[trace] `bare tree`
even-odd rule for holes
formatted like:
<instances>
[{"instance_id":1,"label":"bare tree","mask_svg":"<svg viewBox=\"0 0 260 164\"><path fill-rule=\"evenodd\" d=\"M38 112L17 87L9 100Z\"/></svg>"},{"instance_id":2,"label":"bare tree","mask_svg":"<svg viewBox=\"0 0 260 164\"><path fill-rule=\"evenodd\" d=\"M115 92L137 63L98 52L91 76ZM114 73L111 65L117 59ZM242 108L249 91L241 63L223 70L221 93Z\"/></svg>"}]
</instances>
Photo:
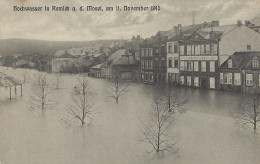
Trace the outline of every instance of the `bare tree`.
<instances>
[{"instance_id":1,"label":"bare tree","mask_svg":"<svg viewBox=\"0 0 260 164\"><path fill-rule=\"evenodd\" d=\"M242 97L241 100L238 105L233 112L234 117L237 119L237 123L241 123L244 128L244 126L253 125L253 128L256 132L257 127L257 123L260 122L260 93L255 91L252 93L250 93Z\"/></svg>"},{"instance_id":2,"label":"bare tree","mask_svg":"<svg viewBox=\"0 0 260 164\"><path fill-rule=\"evenodd\" d=\"M154 99L154 103L152 106L152 113L150 113L150 115L148 123L143 123L144 127L143 134L144 138L144 142L145 141L151 145L153 149L153 151L155 151L158 153L166 151L173 153L175 153L175 145L177 142L177 135L170 131L173 124L173 115L169 114L168 110L165 106L163 101L160 99L156 98Z\"/></svg>"},{"instance_id":3,"label":"bare tree","mask_svg":"<svg viewBox=\"0 0 260 164\"><path fill-rule=\"evenodd\" d=\"M179 111L181 113L186 112L188 103L189 103L189 99L187 95L182 94L179 88L178 87L174 87L174 89L169 83L167 86L167 84L163 86L164 88L164 101L167 108L169 112L174 112Z\"/></svg>"},{"instance_id":4,"label":"bare tree","mask_svg":"<svg viewBox=\"0 0 260 164\"><path fill-rule=\"evenodd\" d=\"M36 74L35 76L34 74L34 79L31 85L31 87L32 95L31 95L29 100L30 100L29 104L31 109L38 109L42 110L42 115L44 115L44 113L47 109L51 109L55 107L56 103L55 103L52 90L49 86L49 84L46 75L42 74Z\"/></svg>"},{"instance_id":5,"label":"bare tree","mask_svg":"<svg viewBox=\"0 0 260 164\"><path fill-rule=\"evenodd\" d=\"M84 126L87 121L91 122L93 114L95 114L95 106L94 99L96 94L89 88L89 85L87 80L86 77L83 77L78 79L78 85L74 87L71 97L72 99L72 103L70 107L70 113L73 117L73 119L76 119L81 122L81 125Z\"/></svg>"},{"instance_id":6,"label":"bare tree","mask_svg":"<svg viewBox=\"0 0 260 164\"><path fill-rule=\"evenodd\" d=\"M113 79L109 88L110 97L112 97L118 105L119 101L119 98L124 95L127 91L128 89L126 85L120 80L118 75L117 73L114 79Z\"/></svg>"},{"instance_id":7,"label":"bare tree","mask_svg":"<svg viewBox=\"0 0 260 164\"><path fill-rule=\"evenodd\" d=\"M63 82L62 77L61 79L62 74L61 73L57 73L55 76L55 85L56 89L59 89L61 86Z\"/></svg>"}]
</instances>

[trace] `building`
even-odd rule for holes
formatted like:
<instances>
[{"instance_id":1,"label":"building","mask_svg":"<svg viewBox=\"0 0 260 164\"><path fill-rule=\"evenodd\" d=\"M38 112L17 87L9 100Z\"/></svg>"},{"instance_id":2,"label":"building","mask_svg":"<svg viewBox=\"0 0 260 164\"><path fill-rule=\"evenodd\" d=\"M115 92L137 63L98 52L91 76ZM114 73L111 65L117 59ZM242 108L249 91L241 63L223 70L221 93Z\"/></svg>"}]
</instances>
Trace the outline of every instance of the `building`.
<instances>
[{"instance_id":1,"label":"building","mask_svg":"<svg viewBox=\"0 0 260 164\"><path fill-rule=\"evenodd\" d=\"M243 25L238 20L237 24L229 25L218 26L209 28L203 28L200 30L195 32L188 38L179 41L180 52L179 50L180 58L180 83L187 86L194 87L209 89L217 89L219 86L219 76L218 70L219 66L223 64L234 52L239 51L260 51L260 35L253 30Z\"/></svg>"},{"instance_id":2,"label":"building","mask_svg":"<svg viewBox=\"0 0 260 164\"><path fill-rule=\"evenodd\" d=\"M96 65L90 68L90 72L89 76L97 78L101 78L101 76L102 64L97 64L99 65Z\"/></svg>"},{"instance_id":3,"label":"building","mask_svg":"<svg viewBox=\"0 0 260 164\"><path fill-rule=\"evenodd\" d=\"M35 68L36 67L36 63L32 62L22 59L19 60L13 63L13 67L16 68Z\"/></svg>"},{"instance_id":4,"label":"building","mask_svg":"<svg viewBox=\"0 0 260 164\"><path fill-rule=\"evenodd\" d=\"M65 53L52 59L51 64L52 62L52 72L59 73L59 72L64 73L71 73L76 72L76 70L75 63L79 60L76 57L67 53Z\"/></svg>"},{"instance_id":5,"label":"building","mask_svg":"<svg viewBox=\"0 0 260 164\"><path fill-rule=\"evenodd\" d=\"M220 70L220 89L223 90L231 91L244 92L251 92L256 91L254 90L260 91L260 53L259 51L257 52L236 52L232 55L221 65Z\"/></svg>"},{"instance_id":6,"label":"building","mask_svg":"<svg viewBox=\"0 0 260 164\"><path fill-rule=\"evenodd\" d=\"M255 31L260 33L260 14L258 15L252 19L248 21L247 19L245 22L245 26L246 26L254 30L255 30Z\"/></svg>"}]
</instances>

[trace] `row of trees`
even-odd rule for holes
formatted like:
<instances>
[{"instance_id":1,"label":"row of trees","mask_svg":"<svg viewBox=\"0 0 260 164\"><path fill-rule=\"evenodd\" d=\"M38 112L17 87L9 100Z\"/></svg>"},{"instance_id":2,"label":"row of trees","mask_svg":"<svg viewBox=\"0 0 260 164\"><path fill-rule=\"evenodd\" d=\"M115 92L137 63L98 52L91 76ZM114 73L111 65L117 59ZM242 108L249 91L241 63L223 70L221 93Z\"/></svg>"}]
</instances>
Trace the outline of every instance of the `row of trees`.
<instances>
[{"instance_id":1,"label":"row of trees","mask_svg":"<svg viewBox=\"0 0 260 164\"><path fill-rule=\"evenodd\" d=\"M161 153L166 151L172 153L176 152L174 148L177 141L177 133L172 132L172 128L174 121L174 113L178 112L181 113L185 113L188 109L189 98L187 95L181 94L179 88L175 87L174 88L170 85L166 85L161 88L162 93L155 97L149 115L148 121L142 122L143 127L142 134L144 137L144 141L150 144L154 151ZM96 110L95 101L96 94L90 87L88 83L87 78L82 76L83 77L78 78L78 82L71 92L71 102L68 109L72 119L79 121L82 126L89 123L92 120ZM260 122L260 92L255 92L252 94L247 94L233 112L233 116L243 125L248 125L252 124L255 131L257 128L257 123ZM31 109L41 109L43 115L46 110L53 108L56 104L52 96L53 90L48 83L47 77L43 74L35 75L32 85L32 93L30 105ZM121 97L127 92L128 88L119 78L115 78L109 88L109 95L118 104ZM56 74L56 82L55 89L60 89L62 82L61 74Z\"/></svg>"}]
</instances>

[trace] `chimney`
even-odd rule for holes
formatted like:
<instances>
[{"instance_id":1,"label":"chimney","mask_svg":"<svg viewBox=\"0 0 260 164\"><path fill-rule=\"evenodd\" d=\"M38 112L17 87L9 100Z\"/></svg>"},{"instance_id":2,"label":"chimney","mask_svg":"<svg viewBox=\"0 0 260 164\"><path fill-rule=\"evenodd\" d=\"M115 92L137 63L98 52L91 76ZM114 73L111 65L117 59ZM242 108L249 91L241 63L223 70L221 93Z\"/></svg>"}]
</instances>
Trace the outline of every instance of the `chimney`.
<instances>
[{"instance_id":1,"label":"chimney","mask_svg":"<svg viewBox=\"0 0 260 164\"><path fill-rule=\"evenodd\" d=\"M141 40L140 39L140 35L137 35L137 41Z\"/></svg>"},{"instance_id":2,"label":"chimney","mask_svg":"<svg viewBox=\"0 0 260 164\"><path fill-rule=\"evenodd\" d=\"M242 23L239 19L237 22L237 26L239 27L243 24Z\"/></svg>"},{"instance_id":3,"label":"chimney","mask_svg":"<svg viewBox=\"0 0 260 164\"><path fill-rule=\"evenodd\" d=\"M193 11L192 14L192 25L195 25L195 11Z\"/></svg>"},{"instance_id":4,"label":"chimney","mask_svg":"<svg viewBox=\"0 0 260 164\"><path fill-rule=\"evenodd\" d=\"M182 30L182 25L180 24L178 24L179 36L180 34L179 38L181 39L182 37L183 32L182 34L183 31Z\"/></svg>"}]
</instances>

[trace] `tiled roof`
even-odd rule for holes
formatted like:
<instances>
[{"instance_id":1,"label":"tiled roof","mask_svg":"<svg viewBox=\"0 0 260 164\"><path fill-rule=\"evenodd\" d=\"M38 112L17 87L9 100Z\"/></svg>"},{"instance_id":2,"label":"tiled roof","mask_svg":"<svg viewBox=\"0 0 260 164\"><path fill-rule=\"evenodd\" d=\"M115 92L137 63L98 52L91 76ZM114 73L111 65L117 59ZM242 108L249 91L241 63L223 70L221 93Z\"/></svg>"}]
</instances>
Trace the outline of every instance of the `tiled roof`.
<instances>
[{"instance_id":1,"label":"tiled roof","mask_svg":"<svg viewBox=\"0 0 260 164\"><path fill-rule=\"evenodd\" d=\"M137 60L133 57L135 56L129 55L122 55L119 60L114 64L119 65L130 65L128 64L133 65L137 63Z\"/></svg>"},{"instance_id":2,"label":"tiled roof","mask_svg":"<svg viewBox=\"0 0 260 164\"><path fill-rule=\"evenodd\" d=\"M203 28L199 31L204 32L210 32L212 31L222 33L220 34L224 35L234 29L238 27L236 24L233 24L229 25L224 25L211 28L213 27Z\"/></svg>"},{"instance_id":3,"label":"tiled roof","mask_svg":"<svg viewBox=\"0 0 260 164\"><path fill-rule=\"evenodd\" d=\"M112 65L116 63L121 57L123 55L127 52L126 51L125 49L121 49L119 50L118 50L110 56L108 57L107 62L108 60L111 66L112 63Z\"/></svg>"},{"instance_id":4,"label":"tiled roof","mask_svg":"<svg viewBox=\"0 0 260 164\"><path fill-rule=\"evenodd\" d=\"M257 58L260 62L260 52L236 52L228 58L221 66L221 68L227 68L228 66L228 60L231 59L232 59L232 64L233 68L249 68L252 64L252 59Z\"/></svg>"}]
</instances>

